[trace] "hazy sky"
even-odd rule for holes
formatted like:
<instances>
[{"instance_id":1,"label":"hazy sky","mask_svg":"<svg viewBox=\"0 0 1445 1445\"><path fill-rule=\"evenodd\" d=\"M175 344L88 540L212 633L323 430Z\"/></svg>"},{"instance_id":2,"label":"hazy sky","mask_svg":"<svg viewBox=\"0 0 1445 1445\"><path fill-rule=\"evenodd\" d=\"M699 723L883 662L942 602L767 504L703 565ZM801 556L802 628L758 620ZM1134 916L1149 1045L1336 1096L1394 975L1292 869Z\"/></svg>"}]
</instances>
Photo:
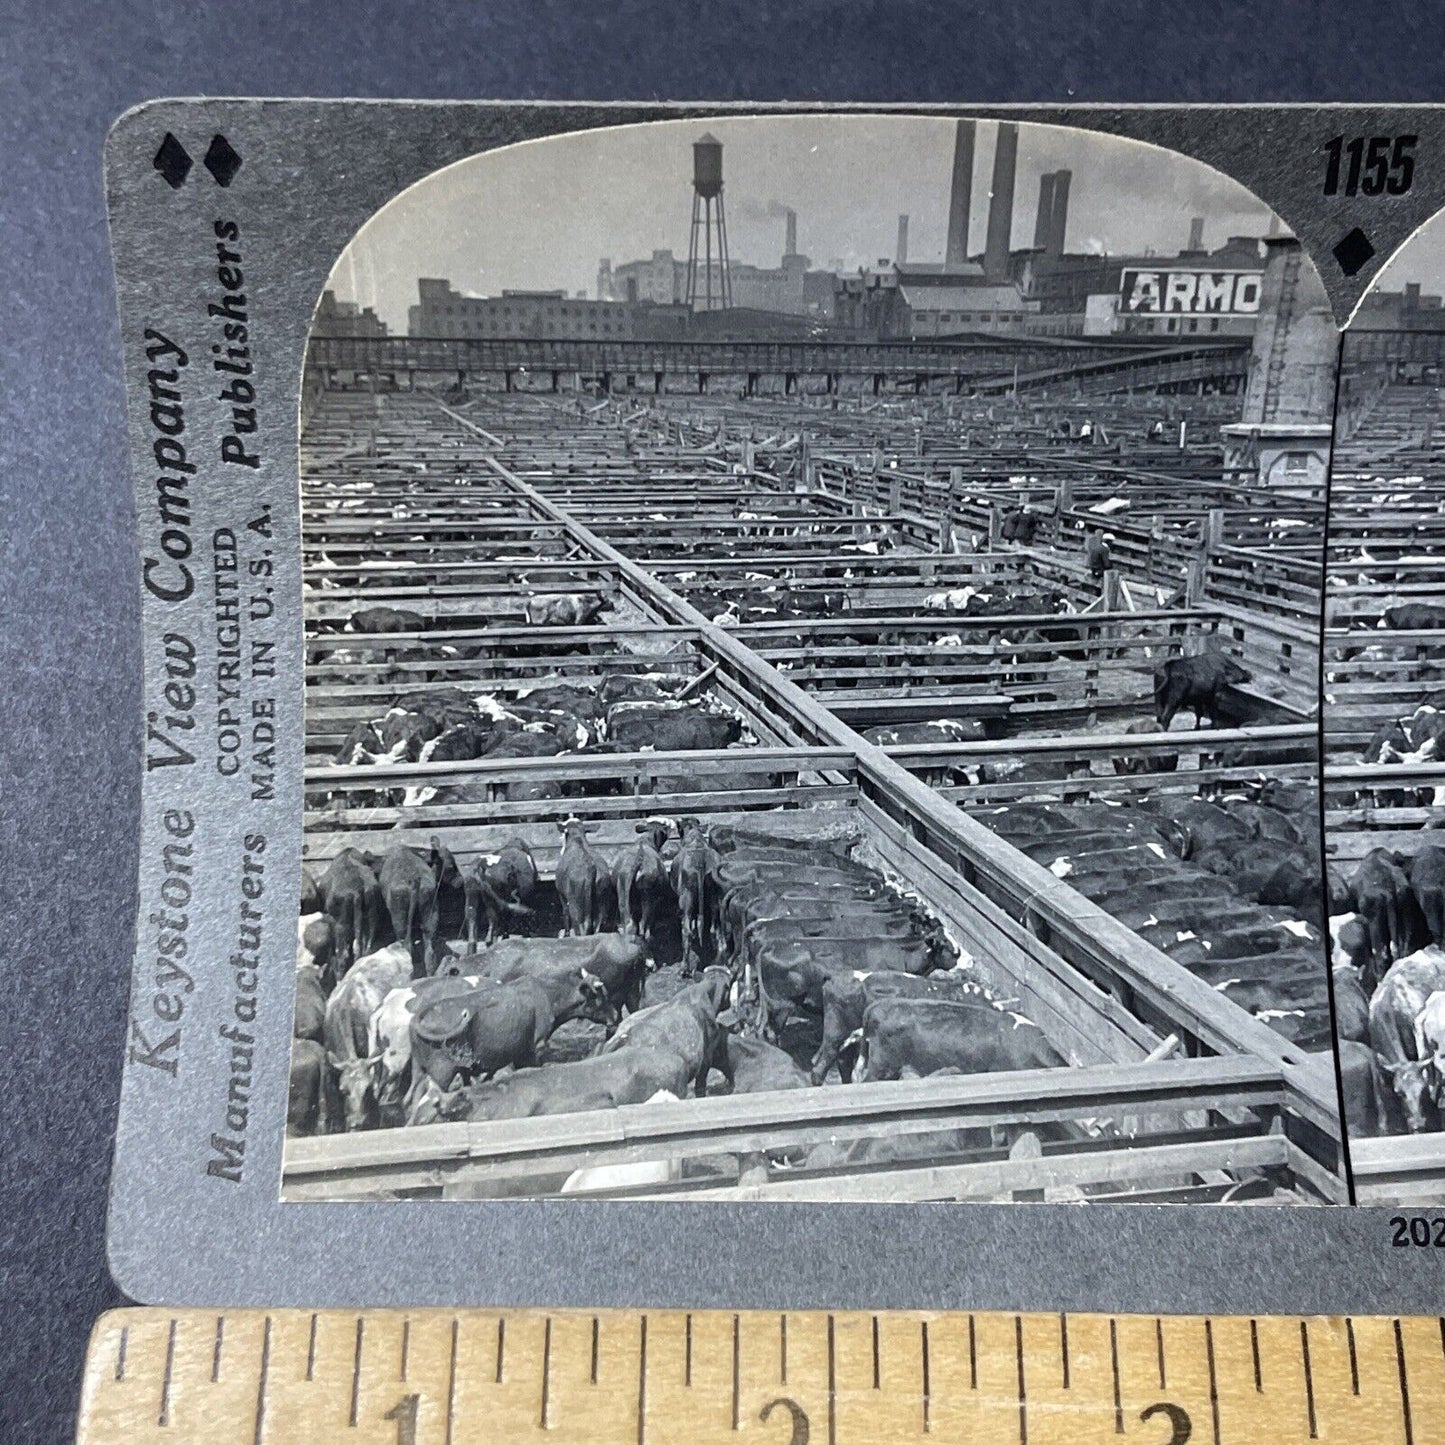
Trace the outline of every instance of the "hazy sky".
<instances>
[{"instance_id":1,"label":"hazy sky","mask_svg":"<svg viewBox=\"0 0 1445 1445\"><path fill-rule=\"evenodd\" d=\"M1376 278L1375 287L1385 291L1400 291L1407 282L1418 282L1426 293L1441 294L1445 289L1445 213L1440 213L1420 227L1391 259Z\"/></svg>"},{"instance_id":2,"label":"hazy sky","mask_svg":"<svg viewBox=\"0 0 1445 1445\"><path fill-rule=\"evenodd\" d=\"M373 306L394 331L404 331L418 276L447 277L462 291L488 296L507 288L595 292L599 257L619 264L667 247L686 259L691 202L691 143L709 130L724 143L725 201L731 257L736 262L775 266L784 248L783 207L798 211L798 248L819 266L853 269L894 255L898 214L910 215L909 260L941 262L945 243L954 133L952 119L836 115L707 119L619 127L530 142L470 158L433 174L392 201L364 227L338 262L331 281L340 298ZM1218 246L1228 234L1266 234L1271 214L1249 191L1201 163L1135 142L1059 127L1022 124L1011 241L1015 247L1032 243L1040 174L1065 166L1073 171L1067 234L1068 249L1176 253L1187 241L1190 216L1206 217L1205 245ZM997 125L979 122L975 157L970 248L983 249Z\"/></svg>"}]
</instances>

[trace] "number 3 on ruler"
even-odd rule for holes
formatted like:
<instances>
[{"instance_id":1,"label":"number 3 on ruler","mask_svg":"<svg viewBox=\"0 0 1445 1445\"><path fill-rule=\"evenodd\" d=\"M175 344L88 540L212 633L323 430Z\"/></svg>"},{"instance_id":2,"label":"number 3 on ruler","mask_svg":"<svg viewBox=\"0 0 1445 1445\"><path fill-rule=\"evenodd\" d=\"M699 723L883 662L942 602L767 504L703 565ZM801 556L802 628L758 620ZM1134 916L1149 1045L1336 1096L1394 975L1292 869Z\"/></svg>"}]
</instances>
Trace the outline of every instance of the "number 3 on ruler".
<instances>
[{"instance_id":1,"label":"number 3 on ruler","mask_svg":"<svg viewBox=\"0 0 1445 1445\"><path fill-rule=\"evenodd\" d=\"M1329 197L1343 192L1346 196L1402 195L1409 190L1413 179L1414 151L1418 136L1411 134L1392 137L1358 137L1347 141L1343 135L1334 138L1322 147L1328 158L1322 193ZM1341 182L1342 158L1347 161L1343 188Z\"/></svg>"},{"instance_id":2,"label":"number 3 on ruler","mask_svg":"<svg viewBox=\"0 0 1445 1445\"><path fill-rule=\"evenodd\" d=\"M412 1393L405 1396L384 1415L383 1419L397 1421L397 1445L416 1445L418 1415L420 1398L418 1394Z\"/></svg>"}]
</instances>

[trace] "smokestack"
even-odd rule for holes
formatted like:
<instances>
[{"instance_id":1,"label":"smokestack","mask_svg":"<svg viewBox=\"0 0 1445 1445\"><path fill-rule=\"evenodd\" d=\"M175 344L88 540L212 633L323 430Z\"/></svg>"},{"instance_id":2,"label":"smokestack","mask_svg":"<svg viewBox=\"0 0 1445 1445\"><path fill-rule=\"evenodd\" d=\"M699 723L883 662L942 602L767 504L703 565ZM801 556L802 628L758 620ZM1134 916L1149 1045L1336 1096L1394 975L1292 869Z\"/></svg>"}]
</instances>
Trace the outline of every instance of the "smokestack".
<instances>
[{"instance_id":1,"label":"smokestack","mask_svg":"<svg viewBox=\"0 0 1445 1445\"><path fill-rule=\"evenodd\" d=\"M1018 141L1017 123L1001 122L998 126L987 229L985 257L985 275L988 280L999 281L1007 277Z\"/></svg>"},{"instance_id":2,"label":"smokestack","mask_svg":"<svg viewBox=\"0 0 1445 1445\"><path fill-rule=\"evenodd\" d=\"M1046 249L1053 255L1062 254L1065 248L1068 204L1071 181L1071 171L1062 169L1054 173L1054 184Z\"/></svg>"},{"instance_id":3,"label":"smokestack","mask_svg":"<svg viewBox=\"0 0 1445 1445\"><path fill-rule=\"evenodd\" d=\"M1203 217L1196 216L1191 219L1188 246L1189 252L1198 252L1203 250L1203 238L1205 221Z\"/></svg>"},{"instance_id":4,"label":"smokestack","mask_svg":"<svg viewBox=\"0 0 1445 1445\"><path fill-rule=\"evenodd\" d=\"M1039 192L1033 243L1035 249L1044 250L1048 249L1052 223L1052 212L1054 200L1055 177L1054 173L1046 173L1040 177Z\"/></svg>"},{"instance_id":5,"label":"smokestack","mask_svg":"<svg viewBox=\"0 0 1445 1445\"><path fill-rule=\"evenodd\" d=\"M959 120L956 127L945 260L947 267L962 267L968 259L971 200L975 142L975 121Z\"/></svg>"},{"instance_id":6,"label":"smokestack","mask_svg":"<svg viewBox=\"0 0 1445 1445\"><path fill-rule=\"evenodd\" d=\"M900 214L898 218L897 244L895 257L896 265L900 268L907 264L909 218L907 214Z\"/></svg>"},{"instance_id":7,"label":"smokestack","mask_svg":"<svg viewBox=\"0 0 1445 1445\"><path fill-rule=\"evenodd\" d=\"M786 235L785 256L791 256L797 254L797 219L796 212L790 208L785 210L786 226Z\"/></svg>"}]
</instances>

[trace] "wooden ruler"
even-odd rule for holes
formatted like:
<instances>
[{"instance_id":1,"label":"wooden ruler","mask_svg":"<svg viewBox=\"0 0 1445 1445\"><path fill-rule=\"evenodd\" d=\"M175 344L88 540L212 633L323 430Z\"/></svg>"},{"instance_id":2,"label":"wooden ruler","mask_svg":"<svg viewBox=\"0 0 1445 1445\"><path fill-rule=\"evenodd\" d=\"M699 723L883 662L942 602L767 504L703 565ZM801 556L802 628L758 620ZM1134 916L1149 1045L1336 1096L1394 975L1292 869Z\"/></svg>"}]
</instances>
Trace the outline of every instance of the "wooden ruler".
<instances>
[{"instance_id":1,"label":"wooden ruler","mask_svg":"<svg viewBox=\"0 0 1445 1445\"><path fill-rule=\"evenodd\" d=\"M744 1438L781 1445L891 1445L895 1442L966 1442L970 1445L1085 1445L1122 1440L1157 1445L1288 1445L1315 1440L1363 1445L1432 1445L1445 1439L1445 1321L1434 1318L1150 1317L1089 1314L601 1311L227 1311L128 1309L102 1316L90 1340L79 1422L80 1444L337 1442L342 1445L498 1445L548 1440L606 1445L707 1445Z\"/></svg>"}]
</instances>

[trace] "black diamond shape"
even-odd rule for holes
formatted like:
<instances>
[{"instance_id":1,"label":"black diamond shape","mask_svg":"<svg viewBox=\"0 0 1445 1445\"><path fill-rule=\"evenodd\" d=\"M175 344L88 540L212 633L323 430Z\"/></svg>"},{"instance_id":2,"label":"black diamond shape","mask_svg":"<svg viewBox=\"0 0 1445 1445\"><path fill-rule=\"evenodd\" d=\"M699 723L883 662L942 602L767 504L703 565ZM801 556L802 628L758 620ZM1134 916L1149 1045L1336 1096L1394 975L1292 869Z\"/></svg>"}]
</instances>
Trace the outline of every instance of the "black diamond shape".
<instances>
[{"instance_id":1,"label":"black diamond shape","mask_svg":"<svg viewBox=\"0 0 1445 1445\"><path fill-rule=\"evenodd\" d=\"M167 132L153 160L154 167L173 189L178 189L184 182L192 167L192 159L182 145L171 133Z\"/></svg>"},{"instance_id":2,"label":"black diamond shape","mask_svg":"<svg viewBox=\"0 0 1445 1445\"><path fill-rule=\"evenodd\" d=\"M216 134L213 138L202 162L220 186L228 187L242 163L242 159L222 134Z\"/></svg>"},{"instance_id":3,"label":"black diamond shape","mask_svg":"<svg viewBox=\"0 0 1445 1445\"><path fill-rule=\"evenodd\" d=\"M1354 276L1375 254L1375 249L1365 234L1359 227L1355 227L1338 242L1333 249L1333 254L1346 276Z\"/></svg>"}]
</instances>

